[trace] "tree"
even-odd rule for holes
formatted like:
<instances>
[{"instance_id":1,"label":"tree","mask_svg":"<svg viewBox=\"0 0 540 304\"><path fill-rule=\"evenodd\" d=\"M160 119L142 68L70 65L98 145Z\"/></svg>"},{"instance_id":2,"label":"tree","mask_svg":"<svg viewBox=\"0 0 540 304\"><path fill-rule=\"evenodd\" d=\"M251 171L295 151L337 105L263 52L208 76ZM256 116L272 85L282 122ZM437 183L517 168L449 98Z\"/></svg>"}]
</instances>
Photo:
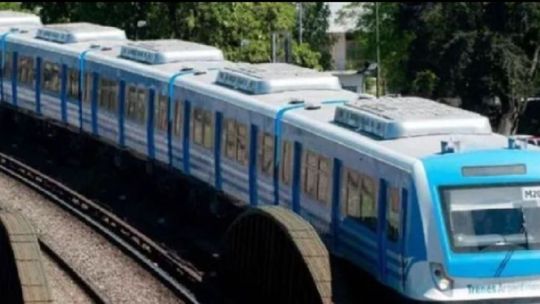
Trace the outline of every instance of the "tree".
<instances>
[{"instance_id":1,"label":"tree","mask_svg":"<svg viewBox=\"0 0 540 304\"><path fill-rule=\"evenodd\" d=\"M0 10L9 10L20 11L22 10L21 5L21 3L17 2L0 2Z\"/></svg>"},{"instance_id":2,"label":"tree","mask_svg":"<svg viewBox=\"0 0 540 304\"><path fill-rule=\"evenodd\" d=\"M438 77L430 70L425 70L417 73L412 85L415 91L419 93L420 96L428 97L431 96L436 86L438 81Z\"/></svg>"},{"instance_id":3,"label":"tree","mask_svg":"<svg viewBox=\"0 0 540 304\"><path fill-rule=\"evenodd\" d=\"M312 50L317 50L320 56L318 56L313 52L308 52L305 56L311 57L314 62L316 57L320 57L317 64L326 70L331 68L332 63L331 47L335 41L328 35L327 31L329 27L329 23L328 19L330 15L330 10L327 4L323 2L300 2L303 13L302 22L303 34L302 36L303 42L309 44L304 48ZM299 22L296 22L295 34L298 32ZM313 66L313 63L307 63L302 66ZM302 60L308 62L307 58L303 58Z\"/></svg>"},{"instance_id":4,"label":"tree","mask_svg":"<svg viewBox=\"0 0 540 304\"><path fill-rule=\"evenodd\" d=\"M43 21L47 23L84 21L113 26L124 29L129 38L150 39L175 38L202 43L218 47L223 50L227 58L232 61L265 62L271 61L271 32L293 32L296 22L296 14L295 7L292 3L270 2L228 2L224 3L208 2L122 2L115 3L97 2L60 3L53 6L43 2L29 2L22 5L30 9L38 9ZM316 47L309 43L301 45L293 44L293 57L296 63L309 67L320 67L321 56ZM142 30L137 28L137 23L140 19L147 21L147 26ZM311 37L311 31L308 26L306 33L307 37ZM313 34L317 37L321 38L319 34Z\"/></svg>"},{"instance_id":5,"label":"tree","mask_svg":"<svg viewBox=\"0 0 540 304\"><path fill-rule=\"evenodd\" d=\"M406 64L409 54L408 50L411 42L415 36L412 31L403 30L400 26L398 17L399 3L379 3L380 33L380 49L381 61L382 83L392 92L400 92L408 83L406 75ZM365 59L371 62L375 62L377 46L376 39L376 15L375 4L367 2L365 3L352 3L346 6L343 10L339 12L339 19L344 20L348 18L357 19L356 36L361 47L365 54Z\"/></svg>"},{"instance_id":6,"label":"tree","mask_svg":"<svg viewBox=\"0 0 540 304\"><path fill-rule=\"evenodd\" d=\"M408 78L423 70L433 70L440 80L431 97L460 96L464 108L490 115L499 133L508 134L515 132L521 114L525 108L527 97L534 93L531 89L537 77L538 55L540 51L539 37L540 6L535 3L424 3L420 4L402 4L399 13L402 27L406 30L416 32L416 37L411 43L409 52L416 56L410 56L407 65ZM486 100L495 100L501 105L494 107L486 104ZM408 90L412 93L419 93L411 85Z\"/></svg>"}]
</instances>

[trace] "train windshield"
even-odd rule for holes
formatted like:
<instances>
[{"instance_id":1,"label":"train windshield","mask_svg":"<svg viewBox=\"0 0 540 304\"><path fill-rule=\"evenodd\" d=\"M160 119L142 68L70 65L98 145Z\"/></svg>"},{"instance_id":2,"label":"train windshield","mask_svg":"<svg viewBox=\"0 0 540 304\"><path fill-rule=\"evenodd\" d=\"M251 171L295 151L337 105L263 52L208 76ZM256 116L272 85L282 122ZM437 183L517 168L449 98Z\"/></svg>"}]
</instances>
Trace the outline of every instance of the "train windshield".
<instances>
[{"instance_id":1,"label":"train windshield","mask_svg":"<svg viewBox=\"0 0 540 304\"><path fill-rule=\"evenodd\" d=\"M446 188L441 191L443 208L450 237L454 252L475 252L507 250L511 249L520 250L540 249L540 185L528 185L526 186L503 186L459 188Z\"/></svg>"}]
</instances>

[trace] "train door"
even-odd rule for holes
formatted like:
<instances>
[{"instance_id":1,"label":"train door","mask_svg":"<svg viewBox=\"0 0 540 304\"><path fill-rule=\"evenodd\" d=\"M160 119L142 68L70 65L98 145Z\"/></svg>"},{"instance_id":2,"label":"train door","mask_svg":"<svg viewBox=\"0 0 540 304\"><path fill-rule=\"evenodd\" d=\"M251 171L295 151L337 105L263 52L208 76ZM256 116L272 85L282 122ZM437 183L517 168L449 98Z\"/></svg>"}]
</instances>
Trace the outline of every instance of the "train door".
<instances>
[{"instance_id":1,"label":"train door","mask_svg":"<svg viewBox=\"0 0 540 304\"><path fill-rule=\"evenodd\" d=\"M379 206L379 264L380 278L382 282L399 290L403 288L404 278L404 242L408 191L400 187L391 184L383 180L381 183Z\"/></svg>"}]
</instances>

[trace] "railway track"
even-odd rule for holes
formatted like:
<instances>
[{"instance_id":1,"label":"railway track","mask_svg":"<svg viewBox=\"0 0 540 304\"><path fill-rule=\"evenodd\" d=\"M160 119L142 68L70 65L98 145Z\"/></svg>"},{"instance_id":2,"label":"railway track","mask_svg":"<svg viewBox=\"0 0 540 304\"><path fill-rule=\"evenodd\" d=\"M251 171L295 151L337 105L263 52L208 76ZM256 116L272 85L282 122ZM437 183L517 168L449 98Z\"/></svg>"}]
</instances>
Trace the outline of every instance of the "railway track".
<instances>
[{"instance_id":1,"label":"railway track","mask_svg":"<svg viewBox=\"0 0 540 304\"><path fill-rule=\"evenodd\" d=\"M56 252L53 248L47 241L42 238L38 238L38 242L42 253L46 254L59 268L63 271L84 291L87 296L93 303L98 304L112 304L112 301L105 295L85 276L72 267L60 254Z\"/></svg>"},{"instance_id":2,"label":"railway track","mask_svg":"<svg viewBox=\"0 0 540 304\"><path fill-rule=\"evenodd\" d=\"M72 214L101 234L137 261L167 286L185 303L198 303L195 293L203 278L203 274L191 264L150 239L114 214L65 186L59 182L48 177L15 159L7 155L0 153L0 171L12 177L36 191Z\"/></svg>"}]
</instances>

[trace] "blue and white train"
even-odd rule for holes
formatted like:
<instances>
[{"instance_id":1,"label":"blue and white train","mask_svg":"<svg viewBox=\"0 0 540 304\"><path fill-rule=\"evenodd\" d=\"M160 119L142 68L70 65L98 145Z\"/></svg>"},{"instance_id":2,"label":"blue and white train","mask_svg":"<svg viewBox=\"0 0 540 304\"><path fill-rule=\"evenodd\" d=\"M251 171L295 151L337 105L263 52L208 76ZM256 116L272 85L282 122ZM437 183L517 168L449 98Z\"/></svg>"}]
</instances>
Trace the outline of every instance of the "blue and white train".
<instances>
[{"instance_id":1,"label":"blue and white train","mask_svg":"<svg viewBox=\"0 0 540 304\"><path fill-rule=\"evenodd\" d=\"M487 119L479 115L420 98L368 98L341 89L338 79L330 75L287 64L245 64L226 61L221 51L213 47L177 40L129 41L120 29L85 23L42 25L37 17L22 13L0 12L2 68L0 90L2 104L79 129L114 145L163 163L205 182L248 205L276 204L285 207L307 219L317 230L333 254L345 258L408 298L438 301L517 298L534 302L540 300L540 152L520 141L494 134Z\"/></svg>"}]
</instances>

